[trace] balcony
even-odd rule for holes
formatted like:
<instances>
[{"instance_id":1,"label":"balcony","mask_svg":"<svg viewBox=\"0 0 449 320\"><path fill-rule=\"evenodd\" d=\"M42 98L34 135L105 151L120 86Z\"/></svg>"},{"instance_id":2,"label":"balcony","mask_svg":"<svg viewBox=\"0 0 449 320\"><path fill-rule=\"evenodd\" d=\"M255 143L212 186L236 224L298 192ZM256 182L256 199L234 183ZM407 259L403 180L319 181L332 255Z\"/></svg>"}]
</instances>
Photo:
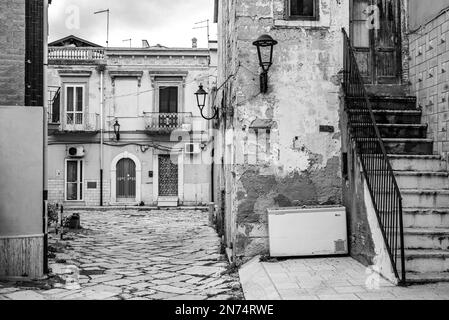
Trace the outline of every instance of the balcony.
<instances>
[{"instance_id":1,"label":"balcony","mask_svg":"<svg viewBox=\"0 0 449 320\"><path fill-rule=\"evenodd\" d=\"M178 130L192 131L192 120L193 118L192 113L160 113L149 112L145 113L144 112L146 125L146 130L148 133L159 134L169 134L173 131Z\"/></svg>"},{"instance_id":2,"label":"balcony","mask_svg":"<svg viewBox=\"0 0 449 320\"><path fill-rule=\"evenodd\" d=\"M97 63L97 62L105 59L105 48L75 47L49 47L48 54L48 59L53 62L58 61L70 61L78 63Z\"/></svg>"},{"instance_id":3,"label":"balcony","mask_svg":"<svg viewBox=\"0 0 449 320\"><path fill-rule=\"evenodd\" d=\"M60 121L60 114L55 114L49 113L48 118L49 125L49 129L56 126L57 130L52 130L54 134L69 133L81 133L94 134L100 132L100 114L72 113L68 113L63 116L64 121Z\"/></svg>"}]
</instances>

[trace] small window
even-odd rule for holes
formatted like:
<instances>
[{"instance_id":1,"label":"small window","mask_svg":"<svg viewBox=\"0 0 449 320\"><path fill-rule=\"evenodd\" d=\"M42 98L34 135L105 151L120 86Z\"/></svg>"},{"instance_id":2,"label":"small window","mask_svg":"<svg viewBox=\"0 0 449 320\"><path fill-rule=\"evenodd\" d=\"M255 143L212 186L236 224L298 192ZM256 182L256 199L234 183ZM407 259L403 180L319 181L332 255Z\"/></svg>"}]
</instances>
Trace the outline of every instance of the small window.
<instances>
[{"instance_id":1,"label":"small window","mask_svg":"<svg viewBox=\"0 0 449 320\"><path fill-rule=\"evenodd\" d=\"M288 0L288 16L290 19L305 20L318 20L319 16L319 0Z\"/></svg>"}]
</instances>

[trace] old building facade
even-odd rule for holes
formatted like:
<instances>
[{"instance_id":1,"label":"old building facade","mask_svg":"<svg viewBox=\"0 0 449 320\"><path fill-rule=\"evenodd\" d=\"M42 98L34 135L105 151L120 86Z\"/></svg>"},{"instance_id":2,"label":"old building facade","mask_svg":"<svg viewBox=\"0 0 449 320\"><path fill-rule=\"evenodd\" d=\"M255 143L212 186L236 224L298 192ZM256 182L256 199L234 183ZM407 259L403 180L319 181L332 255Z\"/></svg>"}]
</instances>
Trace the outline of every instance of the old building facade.
<instances>
[{"instance_id":1,"label":"old building facade","mask_svg":"<svg viewBox=\"0 0 449 320\"><path fill-rule=\"evenodd\" d=\"M49 201L72 206L128 205L163 206L192 205L205 205L211 202L210 134L208 122L201 118L194 93L202 83L206 89L215 81L216 66L211 64L211 55L217 54L214 50L195 48L168 48L161 46L138 48L104 48L75 37L71 36L50 44L49 51L50 65L48 75L51 94L50 104L49 175Z\"/></svg>"},{"instance_id":2,"label":"old building facade","mask_svg":"<svg viewBox=\"0 0 449 320\"><path fill-rule=\"evenodd\" d=\"M306 1L310 9L296 7L296 12L291 11L292 2L280 0L258 2L240 0L236 1L218 1L219 49L219 83L225 83L218 93L218 105L222 110L217 150L215 162L221 167L220 187L222 191L220 195L224 206L225 233L228 247L232 249L235 256L249 257L268 252L267 208L279 207L332 205L342 205L340 104L339 100L340 80L343 59L342 54L341 28L349 26L349 1ZM268 34L279 43L274 48L272 67L269 72L268 92L261 95L259 84L259 63L256 48L252 43L263 34Z\"/></svg>"}]
</instances>

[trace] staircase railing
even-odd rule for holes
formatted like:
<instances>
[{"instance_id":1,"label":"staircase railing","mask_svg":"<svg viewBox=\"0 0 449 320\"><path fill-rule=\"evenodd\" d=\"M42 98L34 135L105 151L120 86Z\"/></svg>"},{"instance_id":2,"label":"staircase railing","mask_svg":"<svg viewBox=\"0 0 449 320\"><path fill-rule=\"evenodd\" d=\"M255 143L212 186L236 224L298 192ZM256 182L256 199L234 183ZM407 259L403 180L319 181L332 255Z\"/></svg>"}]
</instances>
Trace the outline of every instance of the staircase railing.
<instances>
[{"instance_id":1,"label":"staircase railing","mask_svg":"<svg viewBox=\"0 0 449 320\"><path fill-rule=\"evenodd\" d=\"M356 149L374 206L395 274L400 283L404 284L406 280L405 269L403 222L402 207L402 197L383 142L376 120L355 56L348 34L342 28L344 39L344 78L345 104L348 117L349 135L355 143Z\"/></svg>"}]
</instances>

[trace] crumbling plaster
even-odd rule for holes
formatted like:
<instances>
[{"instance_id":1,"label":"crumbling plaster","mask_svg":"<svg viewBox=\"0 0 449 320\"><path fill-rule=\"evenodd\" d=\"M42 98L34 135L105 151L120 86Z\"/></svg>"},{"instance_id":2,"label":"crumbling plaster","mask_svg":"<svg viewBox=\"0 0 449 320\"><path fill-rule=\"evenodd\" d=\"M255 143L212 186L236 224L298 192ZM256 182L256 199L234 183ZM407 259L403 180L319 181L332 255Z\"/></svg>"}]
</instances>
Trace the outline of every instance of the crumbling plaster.
<instances>
[{"instance_id":1,"label":"crumbling plaster","mask_svg":"<svg viewBox=\"0 0 449 320\"><path fill-rule=\"evenodd\" d=\"M223 6L225 14L222 24L221 35L228 51L222 59L226 65L221 68L223 80L230 74L229 65L232 60L232 70L238 71L226 88L227 108L231 109L230 126L234 129L232 145L233 165L229 167L229 176L233 177L232 190L226 202L229 227L235 255L247 258L268 252L267 209L275 207L333 204L342 204L340 109L339 101L340 89L340 72L342 68L342 27L349 28L349 1L320 0L320 20L307 22L289 21L283 24L285 0L260 1L238 0ZM269 33L278 43L274 50L273 65L269 72L269 90L267 94L259 94L259 69L256 49L252 43L262 33ZM270 150L267 160L249 161L247 142L251 133L249 127L257 119L273 123L270 129ZM320 125L333 127L334 132L319 132Z\"/></svg>"}]
</instances>

